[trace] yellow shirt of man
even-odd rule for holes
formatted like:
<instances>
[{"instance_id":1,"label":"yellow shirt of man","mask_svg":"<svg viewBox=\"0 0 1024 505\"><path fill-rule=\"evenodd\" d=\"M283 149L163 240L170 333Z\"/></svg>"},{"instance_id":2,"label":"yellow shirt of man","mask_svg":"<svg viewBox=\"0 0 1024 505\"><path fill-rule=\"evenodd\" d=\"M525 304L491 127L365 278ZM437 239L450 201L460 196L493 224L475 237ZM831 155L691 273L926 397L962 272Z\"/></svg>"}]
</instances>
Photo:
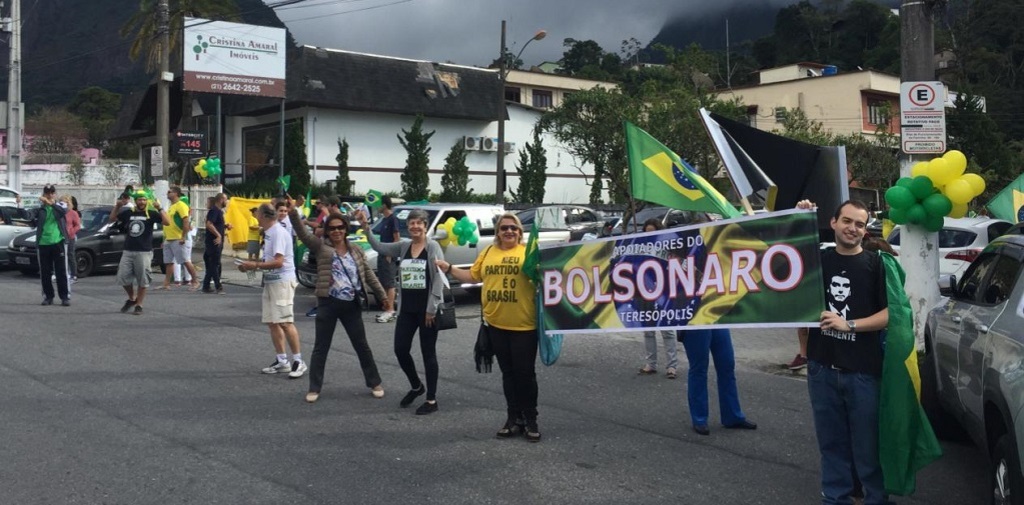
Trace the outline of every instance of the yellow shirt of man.
<instances>
[{"instance_id":1,"label":"yellow shirt of man","mask_svg":"<svg viewBox=\"0 0 1024 505\"><path fill-rule=\"evenodd\" d=\"M249 227L247 240L251 241L260 242L260 232L261 230L259 226L258 220L254 217L250 215L248 218L248 227Z\"/></svg>"},{"instance_id":2,"label":"yellow shirt of man","mask_svg":"<svg viewBox=\"0 0 1024 505\"><path fill-rule=\"evenodd\" d=\"M188 205L184 202L179 200L167 209L167 213L171 223L163 228L165 240L169 240L173 241L182 239L184 223L188 218L190 210Z\"/></svg>"},{"instance_id":3,"label":"yellow shirt of man","mask_svg":"<svg viewBox=\"0 0 1024 505\"><path fill-rule=\"evenodd\" d=\"M534 286L522 271L522 265L525 259L526 246L519 244L515 248L504 250L497 246L490 246L485 253L477 258L470 271L474 279L483 282L482 301L484 318L488 324L502 329L514 331L536 330L536 309L534 297L535 291Z\"/></svg>"}]
</instances>

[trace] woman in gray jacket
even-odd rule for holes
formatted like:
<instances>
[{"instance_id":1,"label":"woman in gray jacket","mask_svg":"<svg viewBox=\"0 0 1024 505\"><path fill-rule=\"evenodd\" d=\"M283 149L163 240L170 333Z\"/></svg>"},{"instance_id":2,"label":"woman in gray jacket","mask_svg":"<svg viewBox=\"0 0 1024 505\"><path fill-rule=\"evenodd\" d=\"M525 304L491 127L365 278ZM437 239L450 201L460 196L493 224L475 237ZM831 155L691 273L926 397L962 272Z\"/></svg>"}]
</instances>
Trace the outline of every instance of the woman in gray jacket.
<instances>
[{"instance_id":1,"label":"woman in gray jacket","mask_svg":"<svg viewBox=\"0 0 1024 505\"><path fill-rule=\"evenodd\" d=\"M298 237L317 258L317 279L315 293L318 300L315 341L311 359L309 376L310 380L306 401L312 403L317 401L322 387L326 359L331 346L337 322L341 321L359 360L366 384L375 398L383 398L384 392L380 376L367 340L362 318L362 301L365 297L365 289L371 289L377 300L387 300L386 295L379 281L368 264L361 248L350 246L347 238L349 223L347 218L338 212L331 212L325 221L325 231L323 239L311 235L301 220L298 212L288 200L289 218Z\"/></svg>"},{"instance_id":2,"label":"woman in gray jacket","mask_svg":"<svg viewBox=\"0 0 1024 505\"><path fill-rule=\"evenodd\" d=\"M444 259L441 247L427 236L428 214L420 210L412 210L405 219L410 239L394 243L382 243L370 232L368 223L364 220L363 225L368 240L372 248L382 255L396 258L399 262L399 275L401 292L395 329L394 342L395 354L410 383L411 389L400 401L400 407L408 407L417 397L426 393L426 402L415 411L418 416L437 412L436 394L438 375L438 366L436 350L438 331L434 323L437 307L442 302L443 283L434 261ZM424 362L426 385L419 378L411 353L412 341L418 329L420 337L420 347Z\"/></svg>"}]
</instances>

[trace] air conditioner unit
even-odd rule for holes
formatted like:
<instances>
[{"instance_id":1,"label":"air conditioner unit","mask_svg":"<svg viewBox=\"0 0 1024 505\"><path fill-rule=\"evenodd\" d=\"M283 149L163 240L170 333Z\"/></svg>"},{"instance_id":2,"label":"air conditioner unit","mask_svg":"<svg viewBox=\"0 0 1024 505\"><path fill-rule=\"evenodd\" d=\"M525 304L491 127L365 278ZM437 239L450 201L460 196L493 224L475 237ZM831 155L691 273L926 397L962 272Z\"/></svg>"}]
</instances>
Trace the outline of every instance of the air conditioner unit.
<instances>
[{"instance_id":1,"label":"air conditioner unit","mask_svg":"<svg viewBox=\"0 0 1024 505\"><path fill-rule=\"evenodd\" d=\"M481 149L481 137L464 136L464 147L466 150L477 151Z\"/></svg>"},{"instance_id":2,"label":"air conditioner unit","mask_svg":"<svg viewBox=\"0 0 1024 505\"><path fill-rule=\"evenodd\" d=\"M504 152L507 154L515 153L516 151L516 144L513 142L505 142L504 145Z\"/></svg>"},{"instance_id":3,"label":"air conditioner unit","mask_svg":"<svg viewBox=\"0 0 1024 505\"><path fill-rule=\"evenodd\" d=\"M487 151L497 151L498 147L498 137L484 137L482 140L482 150Z\"/></svg>"}]
</instances>

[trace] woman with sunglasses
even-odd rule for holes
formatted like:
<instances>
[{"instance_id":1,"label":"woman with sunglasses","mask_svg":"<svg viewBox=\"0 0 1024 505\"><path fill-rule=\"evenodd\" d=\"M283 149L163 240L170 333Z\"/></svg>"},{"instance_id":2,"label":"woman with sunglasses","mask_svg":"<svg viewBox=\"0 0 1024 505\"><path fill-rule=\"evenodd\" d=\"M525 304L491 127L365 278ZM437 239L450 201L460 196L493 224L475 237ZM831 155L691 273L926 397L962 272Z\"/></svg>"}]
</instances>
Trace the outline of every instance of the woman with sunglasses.
<instances>
[{"instance_id":1,"label":"woman with sunglasses","mask_svg":"<svg viewBox=\"0 0 1024 505\"><path fill-rule=\"evenodd\" d=\"M496 435L500 438L510 438L522 433L529 442L538 442L541 438L537 423L537 407L538 389L535 364L538 348L534 286L522 270L526 253L521 222L515 214L505 213L498 218L494 243L481 254L470 269L458 268L442 260L437 263L438 267L459 281L483 283L482 298L483 323L502 373L503 389L507 406L507 419Z\"/></svg>"},{"instance_id":2,"label":"woman with sunglasses","mask_svg":"<svg viewBox=\"0 0 1024 505\"><path fill-rule=\"evenodd\" d=\"M293 201L289 199L286 203L288 217L297 236L317 258L317 279L315 293L318 300L314 348L310 364L310 385L305 398L310 404L317 401L322 388L325 364L332 342L337 322L341 322L358 357L366 384L375 398L383 398L384 392L381 379L368 342L362 318L362 301L365 297L365 289L371 289L377 300L386 300L386 294L360 248L351 247L347 239L349 222L347 218L338 212L333 212L327 217L322 240L308 231Z\"/></svg>"},{"instance_id":3,"label":"woman with sunglasses","mask_svg":"<svg viewBox=\"0 0 1024 505\"><path fill-rule=\"evenodd\" d=\"M400 401L400 407L408 407L418 397L426 392L426 401L416 411L416 415L426 415L437 411L436 391L439 372L436 350L438 331L434 322L436 311L441 302L444 284L435 265L437 261L445 259L440 245L427 237L428 214L424 211L416 209L410 211L405 220L410 239L394 243L381 243L371 231L367 220L361 220L369 245L381 255L393 257L399 260L400 298L394 336L394 346L396 357L412 388ZM424 362L426 385L419 378L411 353L412 341L418 329L420 338L420 347Z\"/></svg>"}]
</instances>

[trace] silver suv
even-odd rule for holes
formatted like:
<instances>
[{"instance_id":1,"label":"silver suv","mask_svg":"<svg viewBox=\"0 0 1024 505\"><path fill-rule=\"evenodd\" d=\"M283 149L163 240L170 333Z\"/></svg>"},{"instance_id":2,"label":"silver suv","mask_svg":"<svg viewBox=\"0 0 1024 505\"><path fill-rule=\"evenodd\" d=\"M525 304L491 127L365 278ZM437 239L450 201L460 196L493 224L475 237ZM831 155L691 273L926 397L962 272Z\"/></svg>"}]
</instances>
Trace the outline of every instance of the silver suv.
<instances>
[{"instance_id":1,"label":"silver suv","mask_svg":"<svg viewBox=\"0 0 1024 505\"><path fill-rule=\"evenodd\" d=\"M925 331L926 353L921 359L922 403L938 433L949 432L951 418L956 419L978 445L987 452L991 463L990 488L983 496L994 497L993 503L1024 503L1024 476L1021 469L1021 454L1024 447L1024 286L1024 235L1006 235L991 242L968 267L962 279L949 283L953 287L943 292L949 297L929 312Z\"/></svg>"},{"instance_id":2,"label":"silver suv","mask_svg":"<svg viewBox=\"0 0 1024 505\"><path fill-rule=\"evenodd\" d=\"M438 238L437 233L440 225L444 223L450 218L456 221L466 217L477 226L477 233L480 239L476 245L468 243L461 245L455 243L444 246L445 259L456 266L465 267L471 266L479 253L492 243L495 234L494 221L505 211L501 206L481 204L455 204L433 203L429 204L396 205L393 210L398 220L400 238L409 238L406 219L410 211L416 209L422 210L428 214L427 236ZM381 223L379 220L372 228L373 233L379 235Z\"/></svg>"}]
</instances>

